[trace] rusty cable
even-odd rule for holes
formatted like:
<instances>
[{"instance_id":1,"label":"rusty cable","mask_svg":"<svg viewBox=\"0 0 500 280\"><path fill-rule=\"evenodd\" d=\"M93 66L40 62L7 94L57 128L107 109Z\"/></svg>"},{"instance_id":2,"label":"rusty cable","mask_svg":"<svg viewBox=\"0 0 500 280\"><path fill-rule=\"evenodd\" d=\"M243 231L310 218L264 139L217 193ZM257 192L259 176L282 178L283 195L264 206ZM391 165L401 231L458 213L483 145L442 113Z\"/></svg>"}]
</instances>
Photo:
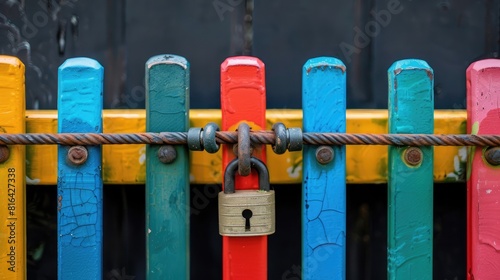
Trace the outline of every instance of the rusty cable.
<instances>
[{"instance_id":1,"label":"rusty cable","mask_svg":"<svg viewBox=\"0 0 500 280\"><path fill-rule=\"evenodd\" d=\"M500 135L443 134L380 134L350 133L303 133L303 144L308 145L383 145L406 146L479 146L500 147ZM122 144L158 144L183 145L187 143L187 132L163 132L159 133L128 133L124 134L108 133L38 133L16 134L0 134L0 145L29 145L40 144L81 145ZM252 131L250 134L250 141L255 144L266 144L273 145L276 137L274 131ZM238 139L237 132L221 131L216 131L216 142L219 144L236 144Z\"/></svg>"}]
</instances>

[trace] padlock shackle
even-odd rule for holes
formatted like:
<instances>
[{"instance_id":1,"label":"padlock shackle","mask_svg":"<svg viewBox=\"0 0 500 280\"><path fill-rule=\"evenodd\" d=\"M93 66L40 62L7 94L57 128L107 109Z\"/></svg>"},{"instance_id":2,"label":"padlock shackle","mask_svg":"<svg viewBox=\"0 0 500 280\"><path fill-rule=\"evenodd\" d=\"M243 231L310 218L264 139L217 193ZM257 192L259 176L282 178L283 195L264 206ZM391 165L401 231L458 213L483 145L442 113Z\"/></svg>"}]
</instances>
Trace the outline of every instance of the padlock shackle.
<instances>
[{"instance_id":1,"label":"padlock shackle","mask_svg":"<svg viewBox=\"0 0 500 280\"><path fill-rule=\"evenodd\" d=\"M270 185L269 174L268 169L264 162L254 157L250 158L251 167L257 171L259 179L259 189L263 191L270 191ZM235 192L235 175L238 168L238 159L236 158L229 163L226 168L224 175L224 193L229 194Z\"/></svg>"}]
</instances>

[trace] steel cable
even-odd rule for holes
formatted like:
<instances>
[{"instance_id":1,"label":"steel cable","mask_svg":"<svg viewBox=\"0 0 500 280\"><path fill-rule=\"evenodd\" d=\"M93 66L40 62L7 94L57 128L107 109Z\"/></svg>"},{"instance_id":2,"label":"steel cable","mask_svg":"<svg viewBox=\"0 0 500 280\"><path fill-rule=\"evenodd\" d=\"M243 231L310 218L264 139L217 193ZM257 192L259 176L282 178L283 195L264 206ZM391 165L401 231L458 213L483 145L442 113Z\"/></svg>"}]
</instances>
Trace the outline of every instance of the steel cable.
<instances>
[{"instance_id":1,"label":"steel cable","mask_svg":"<svg viewBox=\"0 0 500 280\"><path fill-rule=\"evenodd\" d=\"M303 144L308 145L384 145L407 146L485 146L496 147L500 146L500 135L480 135L458 134L377 134L355 133L302 133ZM182 145L187 143L187 132L163 132L159 133L128 133L124 134L106 133L38 133L16 134L0 134L0 145L37 145L42 144L79 145L122 144L159 144ZM274 144L276 135L273 131L255 131L250 133L250 139L253 144ZM236 144L238 139L237 132L216 131L216 142L219 144Z\"/></svg>"}]
</instances>

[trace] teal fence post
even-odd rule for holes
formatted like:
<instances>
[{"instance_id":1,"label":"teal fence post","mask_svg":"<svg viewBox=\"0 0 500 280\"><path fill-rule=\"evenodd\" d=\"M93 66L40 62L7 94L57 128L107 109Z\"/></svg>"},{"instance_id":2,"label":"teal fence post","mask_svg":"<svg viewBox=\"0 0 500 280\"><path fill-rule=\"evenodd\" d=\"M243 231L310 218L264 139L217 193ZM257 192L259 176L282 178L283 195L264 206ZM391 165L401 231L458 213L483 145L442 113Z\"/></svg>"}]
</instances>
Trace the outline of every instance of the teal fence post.
<instances>
[{"instance_id":1,"label":"teal fence post","mask_svg":"<svg viewBox=\"0 0 500 280\"><path fill-rule=\"evenodd\" d=\"M388 279L432 279L433 247L433 147L415 147L389 146L388 191ZM434 130L434 113L433 70L425 61L412 59L395 62L388 70L389 86L389 133L410 134L432 134Z\"/></svg>"},{"instance_id":2,"label":"teal fence post","mask_svg":"<svg viewBox=\"0 0 500 280\"><path fill-rule=\"evenodd\" d=\"M345 146L324 146L320 147L312 146L305 146L303 154L302 245L302 278L319 280L324 279L345 279L346 194L345 175L346 177ZM320 57L308 60L303 67L303 84L302 88L303 108L303 124L304 132L334 132L345 133L346 129L346 67L339 59L328 57ZM317 152L324 162L323 164L318 162L316 156ZM329 156L333 159L328 162Z\"/></svg>"},{"instance_id":3,"label":"teal fence post","mask_svg":"<svg viewBox=\"0 0 500 280\"><path fill-rule=\"evenodd\" d=\"M101 165L102 159L101 146L76 146L72 147L59 145L58 150L58 270L58 279L102 279L102 186ZM65 61L58 69L58 133L102 133L103 81L103 68L97 61L87 58L73 58Z\"/></svg>"},{"instance_id":4,"label":"teal fence post","mask_svg":"<svg viewBox=\"0 0 500 280\"><path fill-rule=\"evenodd\" d=\"M189 185L189 155L186 145L172 146L147 145L146 152L146 168L147 172L146 185L146 225L147 279L189 279ZM186 132L189 127L189 82L190 75L189 64L183 57L172 55L161 55L150 58L146 63L146 132ZM158 153L170 153L172 148L176 151L176 158L170 163L164 163L159 160Z\"/></svg>"}]
</instances>

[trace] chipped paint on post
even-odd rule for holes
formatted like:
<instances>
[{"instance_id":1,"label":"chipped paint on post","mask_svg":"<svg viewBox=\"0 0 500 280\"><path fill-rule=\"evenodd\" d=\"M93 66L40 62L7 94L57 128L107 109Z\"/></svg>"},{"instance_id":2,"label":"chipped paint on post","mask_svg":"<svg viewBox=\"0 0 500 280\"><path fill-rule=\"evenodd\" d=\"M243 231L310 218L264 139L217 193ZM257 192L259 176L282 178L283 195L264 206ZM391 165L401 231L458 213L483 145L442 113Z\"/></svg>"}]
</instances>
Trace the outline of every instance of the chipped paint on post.
<instances>
[{"instance_id":1,"label":"chipped paint on post","mask_svg":"<svg viewBox=\"0 0 500 280\"><path fill-rule=\"evenodd\" d=\"M146 253L147 279L189 279L189 219L190 215L189 184L189 156L186 144L175 148L178 157L172 163L166 164L162 163L157 156L160 145L146 145L146 229ZM188 61L182 57L174 55L161 55L150 58L146 63L146 132L186 132L189 128L189 100L190 70Z\"/></svg>"},{"instance_id":2,"label":"chipped paint on post","mask_svg":"<svg viewBox=\"0 0 500 280\"><path fill-rule=\"evenodd\" d=\"M404 157L408 147L389 146L388 179L388 279L432 279L433 245L433 147L425 147L413 148L415 153L423 157L421 162L411 162L411 158ZM389 69L389 133L412 134L417 133L430 134L434 133L434 111L433 70L425 61L412 59L395 62Z\"/></svg>"},{"instance_id":3,"label":"chipped paint on post","mask_svg":"<svg viewBox=\"0 0 500 280\"><path fill-rule=\"evenodd\" d=\"M103 185L101 171L102 159L101 146L88 146L88 160L81 165L73 165L67 158L69 146L58 145L58 275L58 279L102 279L102 189ZM97 61L87 58L74 58L66 60L58 69L58 133L102 133L103 81L103 68Z\"/></svg>"},{"instance_id":4,"label":"chipped paint on post","mask_svg":"<svg viewBox=\"0 0 500 280\"><path fill-rule=\"evenodd\" d=\"M345 146L333 146L333 161L325 164L319 163L316 158L316 146L304 146L303 160L302 239L302 279L345 279L346 263L345 253L346 223L346 161ZM308 60L303 67L302 88L303 112L303 124L304 132L329 132L346 133L346 76L344 64L336 58L320 57Z\"/></svg>"},{"instance_id":5,"label":"chipped paint on post","mask_svg":"<svg viewBox=\"0 0 500 280\"><path fill-rule=\"evenodd\" d=\"M500 225L498 215L500 211L500 182L499 169L487 163L484 157L484 148L474 147L470 149L467 184L467 248L467 279L497 279L500 274ZM500 112L500 60L494 59L488 59L475 62L468 67L467 72L467 132L471 134L499 134Z\"/></svg>"}]
</instances>

